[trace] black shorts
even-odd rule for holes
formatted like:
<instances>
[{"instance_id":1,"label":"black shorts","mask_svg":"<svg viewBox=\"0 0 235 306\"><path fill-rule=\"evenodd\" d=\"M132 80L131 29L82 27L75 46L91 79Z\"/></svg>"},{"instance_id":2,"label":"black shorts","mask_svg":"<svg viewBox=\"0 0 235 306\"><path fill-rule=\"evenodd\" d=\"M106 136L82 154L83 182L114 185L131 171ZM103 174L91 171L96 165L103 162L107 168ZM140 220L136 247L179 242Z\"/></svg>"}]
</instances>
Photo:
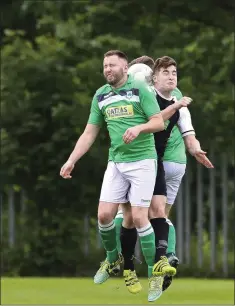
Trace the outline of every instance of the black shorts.
<instances>
[{"instance_id":1,"label":"black shorts","mask_svg":"<svg viewBox=\"0 0 235 306\"><path fill-rule=\"evenodd\" d=\"M163 161L162 160L158 160L157 176L156 179L153 195L162 195L167 196L167 191L166 187L165 174L163 163Z\"/></svg>"}]
</instances>

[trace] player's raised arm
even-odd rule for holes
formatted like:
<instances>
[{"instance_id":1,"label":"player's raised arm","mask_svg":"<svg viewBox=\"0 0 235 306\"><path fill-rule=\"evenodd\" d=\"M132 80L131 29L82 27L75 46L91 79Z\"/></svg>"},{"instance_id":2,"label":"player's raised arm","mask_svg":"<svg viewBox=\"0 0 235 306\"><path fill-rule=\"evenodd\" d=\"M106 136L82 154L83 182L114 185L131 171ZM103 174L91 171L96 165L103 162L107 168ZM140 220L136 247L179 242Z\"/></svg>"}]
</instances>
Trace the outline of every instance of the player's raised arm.
<instances>
[{"instance_id":1,"label":"player's raised arm","mask_svg":"<svg viewBox=\"0 0 235 306\"><path fill-rule=\"evenodd\" d=\"M192 101L193 100L189 97L183 96L180 100L169 106L163 110L161 112L164 122L165 121L172 117L176 111L182 108L183 107L187 107Z\"/></svg>"}]
</instances>

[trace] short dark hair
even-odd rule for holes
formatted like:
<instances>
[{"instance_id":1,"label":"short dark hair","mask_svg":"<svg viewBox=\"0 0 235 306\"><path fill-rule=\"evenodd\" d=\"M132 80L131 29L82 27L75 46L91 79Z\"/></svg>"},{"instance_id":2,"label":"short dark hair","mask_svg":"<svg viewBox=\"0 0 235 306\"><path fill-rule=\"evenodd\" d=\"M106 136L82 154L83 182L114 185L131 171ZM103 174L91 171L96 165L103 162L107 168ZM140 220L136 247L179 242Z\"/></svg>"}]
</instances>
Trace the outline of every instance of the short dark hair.
<instances>
[{"instance_id":1,"label":"short dark hair","mask_svg":"<svg viewBox=\"0 0 235 306\"><path fill-rule=\"evenodd\" d=\"M104 58L106 57L115 55L119 57L120 58L125 59L128 63L128 60L127 55L123 52L119 50L111 50L109 51L104 54Z\"/></svg>"},{"instance_id":2,"label":"short dark hair","mask_svg":"<svg viewBox=\"0 0 235 306\"><path fill-rule=\"evenodd\" d=\"M174 65L177 69L177 64L175 60L172 58L168 56L164 56L160 58L159 58L155 61L153 69L153 73L155 73L155 72L160 70L160 68L167 68L172 65Z\"/></svg>"},{"instance_id":3,"label":"short dark hair","mask_svg":"<svg viewBox=\"0 0 235 306\"><path fill-rule=\"evenodd\" d=\"M148 66L152 69L153 69L154 65L154 61L151 57L144 55L142 56L137 58L130 62L128 66L130 67L135 64L140 63L144 64Z\"/></svg>"}]
</instances>

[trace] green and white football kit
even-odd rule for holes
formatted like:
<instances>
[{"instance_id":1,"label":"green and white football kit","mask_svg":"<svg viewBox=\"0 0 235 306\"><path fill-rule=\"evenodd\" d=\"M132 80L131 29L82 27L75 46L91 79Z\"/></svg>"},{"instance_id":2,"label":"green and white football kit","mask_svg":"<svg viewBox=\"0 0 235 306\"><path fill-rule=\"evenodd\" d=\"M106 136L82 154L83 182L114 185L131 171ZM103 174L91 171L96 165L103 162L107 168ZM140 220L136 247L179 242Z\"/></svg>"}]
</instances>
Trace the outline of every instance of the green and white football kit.
<instances>
[{"instance_id":1,"label":"green and white football kit","mask_svg":"<svg viewBox=\"0 0 235 306\"><path fill-rule=\"evenodd\" d=\"M111 141L111 145L109 151L108 165L104 177L100 197L100 201L117 203L125 203L129 201L132 205L136 206L149 207L151 200L156 176L157 166L156 162L157 156L154 141L153 133L142 133L129 144L124 143L123 139L123 135L128 128L148 122L148 118L160 112L159 106L156 102L154 91L149 86L142 82L134 80L130 75L127 81L122 87L115 89L107 84L97 90L92 102L91 111L88 123L92 124L101 125L106 122Z\"/></svg>"},{"instance_id":2,"label":"green and white football kit","mask_svg":"<svg viewBox=\"0 0 235 306\"><path fill-rule=\"evenodd\" d=\"M155 94L151 87L141 81L137 81L128 75L128 80L122 87L115 89L108 85L101 87L96 93L93 99L88 124L102 125L105 120L111 141L108 164L103 180L100 197L100 201L103 206L105 202L112 203L125 203L129 201L132 206L147 208L150 206L157 173L157 154L155 148L154 138L152 133L143 133L138 135L131 143L127 144L123 141L123 136L127 129L148 122L150 117L156 114L160 113L159 105L156 103ZM166 259L153 272L155 252L155 237L153 228L146 217L146 224L139 228L136 228L139 236L142 252L148 265L149 285L148 301L154 301L157 297L154 289L158 283L157 273L163 275L175 273L175 269L170 266ZM119 267L122 260L122 255L118 254L119 248L115 238L117 229L113 220L107 224L102 224L98 222L99 230L104 247L106 251L106 259L101 264L94 277L94 283L99 284L104 282L109 278L110 274L115 272ZM131 273L125 276L125 280L129 287L130 292L137 293L142 289L135 274L130 271Z\"/></svg>"}]
</instances>

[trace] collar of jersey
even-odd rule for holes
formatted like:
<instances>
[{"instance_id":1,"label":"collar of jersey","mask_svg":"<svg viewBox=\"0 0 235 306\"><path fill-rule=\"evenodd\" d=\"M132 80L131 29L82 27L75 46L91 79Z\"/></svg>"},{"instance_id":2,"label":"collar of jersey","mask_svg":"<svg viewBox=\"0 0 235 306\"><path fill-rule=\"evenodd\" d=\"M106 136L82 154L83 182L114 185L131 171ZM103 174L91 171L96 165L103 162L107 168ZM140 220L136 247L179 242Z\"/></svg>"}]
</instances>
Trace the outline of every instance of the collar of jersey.
<instances>
[{"instance_id":1,"label":"collar of jersey","mask_svg":"<svg viewBox=\"0 0 235 306\"><path fill-rule=\"evenodd\" d=\"M170 98L166 98L165 96L160 93L160 91L159 91L155 88L154 88L156 93L164 99L170 101L174 100L174 98L171 94Z\"/></svg>"},{"instance_id":2,"label":"collar of jersey","mask_svg":"<svg viewBox=\"0 0 235 306\"><path fill-rule=\"evenodd\" d=\"M116 91L118 91L127 85L127 84L131 84L133 80L133 77L130 75L128 75L128 79L127 80L122 86L118 88L114 88L109 84L107 84L108 87L115 92Z\"/></svg>"}]
</instances>

